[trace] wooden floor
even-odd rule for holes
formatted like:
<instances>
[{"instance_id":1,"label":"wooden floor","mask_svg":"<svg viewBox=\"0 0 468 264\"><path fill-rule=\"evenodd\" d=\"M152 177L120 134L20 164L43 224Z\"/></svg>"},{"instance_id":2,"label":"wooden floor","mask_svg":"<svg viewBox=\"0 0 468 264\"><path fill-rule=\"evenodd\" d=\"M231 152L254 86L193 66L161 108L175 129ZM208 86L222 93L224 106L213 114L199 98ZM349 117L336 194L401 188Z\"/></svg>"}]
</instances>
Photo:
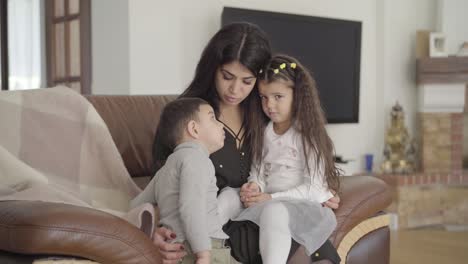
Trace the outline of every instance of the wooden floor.
<instances>
[{"instance_id":1,"label":"wooden floor","mask_svg":"<svg viewBox=\"0 0 468 264\"><path fill-rule=\"evenodd\" d=\"M440 228L427 228L423 229L403 230L392 231L391 236L391 251L390 264L437 264L441 263L446 264L468 264L468 231L446 231Z\"/></svg>"}]
</instances>

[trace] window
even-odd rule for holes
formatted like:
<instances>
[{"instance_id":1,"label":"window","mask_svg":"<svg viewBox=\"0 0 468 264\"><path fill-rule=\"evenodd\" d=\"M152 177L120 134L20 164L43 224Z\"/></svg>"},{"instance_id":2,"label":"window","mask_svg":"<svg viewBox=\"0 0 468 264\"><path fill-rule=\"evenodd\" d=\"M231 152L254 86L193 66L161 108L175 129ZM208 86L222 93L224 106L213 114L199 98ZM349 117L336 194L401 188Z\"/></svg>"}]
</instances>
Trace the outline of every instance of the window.
<instances>
[{"instance_id":1,"label":"window","mask_svg":"<svg viewBox=\"0 0 468 264\"><path fill-rule=\"evenodd\" d=\"M30 89L60 85L65 85L81 93L90 93L91 73L91 53L90 0L0 0L0 72L1 76L0 85L2 90L15 90Z\"/></svg>"},{"instance_id":2,"label":"window","mask_svg":"<svg viewBox=\"0 0 468 264\"><path fill-rule=\"evenodd\" d=\"M1 81L2 90L18 90L39 88L45 85L45 68L43 64L44 60L44 46L42 37L44 33L44 21L41 17L42 9L42 1L32 0L8 0L0 2L1 52L1 60L0 64L2 76Z\"/></svg>"},{"instance_id":3,"label":"window","mask_svg":"<svg viewBox=\"0 0 468 264\"><path fill-rule=\"evenodd\" d=\"M47 43L47 76L49 86L53 86L61 84L65 85L81 93L90 94L91 72L91 57L90 0L51 0L46 2L46 29L47 35L46 39Z\"/></svg>"}]
</instances>

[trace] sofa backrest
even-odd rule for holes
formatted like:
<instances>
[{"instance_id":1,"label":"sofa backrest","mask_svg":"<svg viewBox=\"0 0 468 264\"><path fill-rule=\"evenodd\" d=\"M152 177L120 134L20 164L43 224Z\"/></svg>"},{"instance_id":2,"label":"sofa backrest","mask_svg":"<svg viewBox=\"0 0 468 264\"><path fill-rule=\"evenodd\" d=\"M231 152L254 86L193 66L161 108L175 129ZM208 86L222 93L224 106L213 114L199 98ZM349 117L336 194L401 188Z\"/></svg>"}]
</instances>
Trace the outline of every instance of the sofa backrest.
<instances>
[{"instance_id":1,"label":"sofa backrest","mask_svg":"<svg viewBox=\"0 0 468 264\"><path fill-rule=\"evenodd\" d=\"M122 157L126 167L132 177L152 176L153 159L152 154L152 147L155 133L163 107L169 102L175 99L177 95L88 95L86 97L96 109L108 127L115 143Z\"/></svg>"}]
</instances>

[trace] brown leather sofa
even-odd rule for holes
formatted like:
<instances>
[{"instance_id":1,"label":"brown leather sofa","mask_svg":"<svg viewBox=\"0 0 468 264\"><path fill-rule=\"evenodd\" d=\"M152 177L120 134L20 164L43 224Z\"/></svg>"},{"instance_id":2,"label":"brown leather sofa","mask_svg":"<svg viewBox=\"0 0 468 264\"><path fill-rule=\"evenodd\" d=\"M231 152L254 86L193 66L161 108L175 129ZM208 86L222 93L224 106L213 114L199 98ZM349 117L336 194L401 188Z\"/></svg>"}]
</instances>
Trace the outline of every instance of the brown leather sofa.
<instances>
[{"instance_id":1,"label":"brown leather sofa","mask_svg":"<svg viewBox=\"0 0 468 264\"><path fill-rule=\"evenodd\" d=\"M30 263L35 259L51 256L74 256L92 260L101 263L123 264L134 263L160 263L157 250L148 237L141 231L124 221L109 214L91 209L68 205L33 201L0 201L0 263ZM392 202L388 186L378 178L363 176L343 177L340 208L335 211L338 222L337 230L329 238L337 248L343 263L356 264L377 263L389 263L389 240L388 217L382 211ZM87 96L88 100L93 104L106 123L129 172L137 184L143 188L148 181L151 172L152 160L151 150L153 138L161 109L168 101L173 100L174 96ZM309 263L294 257L289 263Z\"/></svg>"}]
</instances>

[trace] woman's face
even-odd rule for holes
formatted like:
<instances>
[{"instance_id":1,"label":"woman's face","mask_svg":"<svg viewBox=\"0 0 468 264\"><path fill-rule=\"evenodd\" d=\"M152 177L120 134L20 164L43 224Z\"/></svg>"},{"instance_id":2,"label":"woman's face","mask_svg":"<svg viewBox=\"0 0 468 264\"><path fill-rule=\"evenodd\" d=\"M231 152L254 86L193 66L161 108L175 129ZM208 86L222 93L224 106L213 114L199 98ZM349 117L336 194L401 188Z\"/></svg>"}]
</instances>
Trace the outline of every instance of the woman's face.
<instances>
[{"instance_id":1,"label":"woman's face","mask_svg":"<svg viewBox=\"0 0 468 264\"><path fill-rule=\"evenodd\" d=\"M236 61L219 66L217 70L215 79L216 89L220 99L220 106L237 106L249 95L253 88L256 82L256 78L252 72L244 66L237 61Z\"/></svg>"}]
</instances>

